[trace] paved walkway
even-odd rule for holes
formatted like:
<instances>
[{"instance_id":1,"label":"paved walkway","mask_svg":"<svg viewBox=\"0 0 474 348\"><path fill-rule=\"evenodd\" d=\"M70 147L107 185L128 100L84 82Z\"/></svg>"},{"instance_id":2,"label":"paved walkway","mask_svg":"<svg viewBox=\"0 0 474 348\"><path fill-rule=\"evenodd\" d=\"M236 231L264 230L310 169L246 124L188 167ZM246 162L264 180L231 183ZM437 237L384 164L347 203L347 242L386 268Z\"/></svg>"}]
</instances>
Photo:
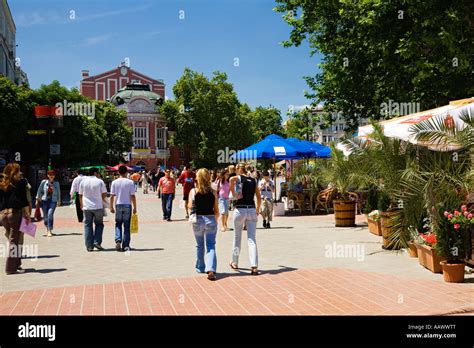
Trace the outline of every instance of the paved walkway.
<instances>
[{"instance_id":1,"label":"paved walkway","mask_svg":"<svg viewBox=\"0 0 474 348\"><path fill-rule=\"evenodd\" d=\"M145 195L139 193L138 198L139 204L140 232L132 237L133 250L129 253L119 253L114 250L113 215L107 217L103 244L107 251L89 253L85 250L82 225L75 220L75 210L68 207L57 208L55 227L56 238L42 237L43 225L35 239L25 236L25 246L28 254L39 257L24 260L25 274L7 276L2 272L0 276L0 314L291 314L436 314L474 311L474 275L467 274L465 284L445 284L440 274L432 274L403 252L385 251L381 249L381 238L369 233L363 217L358 215L358 228L334 228L334 216L276 217L270 230L259 227L257 234L261 275L257 277L249 276L246 240L242 240L241 273L235 273L227 266L231 255L233 232L219 233L217 243L218 269L218 281L211 282L194 272L195 242L190 226L184 218L184 212L178 196L175 203L172 223L161 220L161 203L153 194ZM6 249L5 238L1 236L0 242ZM5 267L3 257L0 266Z\"/></svg>"}]
</instances>

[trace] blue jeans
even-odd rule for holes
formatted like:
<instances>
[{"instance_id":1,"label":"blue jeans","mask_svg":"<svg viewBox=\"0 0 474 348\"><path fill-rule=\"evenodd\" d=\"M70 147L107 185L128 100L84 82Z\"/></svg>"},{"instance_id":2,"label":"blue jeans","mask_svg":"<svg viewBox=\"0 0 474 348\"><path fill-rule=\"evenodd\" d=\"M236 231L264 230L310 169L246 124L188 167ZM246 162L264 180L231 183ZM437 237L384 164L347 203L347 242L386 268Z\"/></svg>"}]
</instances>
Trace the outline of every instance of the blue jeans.
<instances>
[{"instance_id":1,"label":"blue jeans","mask_svg":"<svg viewBox=\"0 0 474 348\"><path fill-rule=\"evenodd\" d=\"M130 229L132 209L132 205L122 204L117 204L115 211L115 242L122 242L122 248L130 247ZM122 225L123 227L123 239L122 236Z\"/></svg>"},{"instance_id":2,"label":"blue jeans","mask_svg":"<svg viewBox=\"0 0 474 348\"><path fill-rule=\"evenodd\" d=\"M240 257L242 229L245 223L247 227L247 234L250 264L251 267L258 267L258 254L256 240L256 229L258 218L256 211L256 208L237 208L236 206L233 218L235 232L233 244L232 258L232 262L238 265L239 255Z\"/></svg>"},{"instance_id":3,"label":"blue jeans","mask_svg":"<svg viewBox=\"0 0 474 348\"><path fill-rule=\"evenodd\" d=\"M216 272L217 262L216 252L215 248L217 229L217 223L214 215L206 215L202 216L197 216L197 222L192 224L197 245L196 246L196 266L195 264L196 271L201 273L208 272Z\"/></svg>"},{"instance_id":4,"label":"blue jeans","mask_svg":"<svg viewBox=\"0 0 474 348\"><path fill-rule=\"evenodd\" d=\"M162 193L161 198L162 202L163 218L166 219L171 219L172 207L173 200L174 196L174 194L170 194Z\"/></svg>"},{"instance_id":5,"label":"blue jeans","mask_svg":"<svg viewBox=\"0 0 474 348\"><path fill-rule=\"evenodd\" d=\"M135 192L137 192L139 185L139 183L134 181Z\"/></svg>"},{"instance_id":6,"label":"blue jeans","mask_svg":"<svg viewBox=\"0 0 474 348\"><path fill-rule=\"evenodd\" d=\"M41 203L44 219L44 224L48 230L53 230L54 218L54 213L58 202L54 202L50 199L46 200L45 202L44 199Z\"/></svg>"},{"instance_id":7,"label":"blue jeans","mask_svg":"<svg viewBox=\"0 0 474 348\"><path fill-rule=\"evenodd\" d=\"M87 248L92 248L95 243L101 245L104 226L103 221L104 211L102 208L97 210L84 210L84 226L85 244ZM94 228L93 224L95 224L95 232Z\"/></svg>"}]
</instances>

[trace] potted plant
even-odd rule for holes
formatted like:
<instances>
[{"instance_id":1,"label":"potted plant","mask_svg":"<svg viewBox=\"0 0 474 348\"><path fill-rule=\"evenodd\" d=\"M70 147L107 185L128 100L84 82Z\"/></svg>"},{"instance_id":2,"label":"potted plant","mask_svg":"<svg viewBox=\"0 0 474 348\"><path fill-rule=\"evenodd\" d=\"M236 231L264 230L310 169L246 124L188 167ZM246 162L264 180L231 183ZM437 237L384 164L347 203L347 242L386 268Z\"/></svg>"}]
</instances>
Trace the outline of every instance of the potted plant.
<instances>
[{"instance_id":1,"label":"potted plant","mask_svg":"<svg viewBox=\"0 0 474 348\"><path fill-rule=\"evenodd\" d=\"M379 210L374 210L367 215L369 231L374 234L380 236L382 236L381 220L381 218Z\"/></svg>"},{"instance_id":2,"label":"potted plant","mask_svg":"<svg viewBox=\"0 0 474 348\"><path fill-rule=\"evenodd\" d=\"M441 257L435 252L435 247L437 243L437 239L435 234L431 232L426 233L420 233L420 238L421 244L417 244L417 249L419 264L428 269L434 273L442 273L442 270L440 262L445 259Z\"/></svg>"},{"instance_id":3,"label":"potted plant","mask_svg":"<svg viewBox=\"0 0 474 348\"><path fill-rule=\"evenodd\" d=\"M397 209L396 208L392 208L392 204L390 196L386 192L382 191L379 195L378 200L378 210L380 215L381 227L381 234L383 238L382 248L389 250L395 249L399 249L399 246L394 241L393 223L392 218L396 213Z\"/></svg>"},{"instance_id":4,"label":"potted plant","mask_svg":"<svg viewBox=\"0 0 474 348\"><path fill-rule=\"evenodd\" d=\"M474 221L474 214L468 211L466 205L461 205L461 211L455 210L454 212L446 211L444 213L445 220L440 222L440 227L437 231L437 238L438 242L436 248L439 254L447 260L441 261L441 265L445 282L453 282L458 283L464 281L465 258L468 247L469 231Z\"/></svg>"}]
</instances>

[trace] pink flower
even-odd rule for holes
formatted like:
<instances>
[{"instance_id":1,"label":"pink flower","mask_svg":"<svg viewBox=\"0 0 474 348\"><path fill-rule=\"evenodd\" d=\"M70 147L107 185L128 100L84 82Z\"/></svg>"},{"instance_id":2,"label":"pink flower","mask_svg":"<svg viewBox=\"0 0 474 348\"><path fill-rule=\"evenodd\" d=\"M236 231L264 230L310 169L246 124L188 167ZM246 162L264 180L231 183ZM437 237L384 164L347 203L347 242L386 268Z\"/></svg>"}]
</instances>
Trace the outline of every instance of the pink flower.
<instances>
[{"instance_id":1,"label":"pink flower","mask_svg":"<svg viewBox=\"0 0 474 348\"><path fill-rule=\"evenodd\" d=\"M463 214L466 218L467 217L469 213L466 211L465 210Z\"/></svg>"},{"instance_id":2,"label":"pink flower","mask_svg":"<svg viewBox=\"0 0 474 348\"><path fill-rule=\"evenodd\" d=\"M458 211L454 211L454 216L459 216L460 214L460 212Z\"/></svg>"},{"instance_id":3,"label":"pink flower","mask_svg":"<svg viewBox=\"0 0 474 348\"><path fill-rule=\"evenodd\" d=\"M448 217L449 219L453 218L453 214L449 214Z\"/></svg>"},{"instance_id":4,"label":"pink flower","mask_svg":"<svg viewBox=\"0 0 474 348\"><path fill-rule=\"evenodd\" d=\"M466 216L470 219L474 218L473 217L473 214L471 213L470 213Z\"/></svg>"},{"instance_id":5,"label":"pink flower","mask_svg":"<svg viewBox=\"0 0 474 348\"><path fill-rule=\"evenodd\" d=\"M458 230L460 228L460 224L454 224L454 229Z\"/></svg>"},{"instance_id":6,"label":"pink flower","mask_svg":"<svg viewBox=\"0 0 474 348\"><path fill-rule=\"evenodd\" d=\"M462 205L461 208L461 209L463 212L467 211L467 206L466 205Z\"/></svg>"},{"instance_id":7,"label":"pink flower","mask_svg":"<svg viewBox=\"0 0 474 348\"><path fill-rule=\"evenodd\" d=\"M445 217L448 217L449 213L448 211L445 211L444 214Z\"/></svg>"}]
</instances>

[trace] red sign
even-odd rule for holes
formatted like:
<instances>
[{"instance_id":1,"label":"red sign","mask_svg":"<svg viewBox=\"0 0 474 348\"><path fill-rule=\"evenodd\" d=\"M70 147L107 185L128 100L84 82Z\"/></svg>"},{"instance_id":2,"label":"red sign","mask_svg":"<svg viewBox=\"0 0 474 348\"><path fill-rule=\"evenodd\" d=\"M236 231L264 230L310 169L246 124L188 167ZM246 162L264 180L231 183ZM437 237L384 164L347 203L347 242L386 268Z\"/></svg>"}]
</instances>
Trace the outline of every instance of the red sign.
<instances>
[{"instance_id":1,"label":"red sign","mask_svg":"<svg viewBox=\"0 0 474 348\"><path fill-rule=\"evenodd\" d=\"M433 115L431 114L427 114L429 115L424 115L412 118L406 120L401 122L401 124L418 124L418 123L431 118Z\"/></svg>"}]
</instances>

